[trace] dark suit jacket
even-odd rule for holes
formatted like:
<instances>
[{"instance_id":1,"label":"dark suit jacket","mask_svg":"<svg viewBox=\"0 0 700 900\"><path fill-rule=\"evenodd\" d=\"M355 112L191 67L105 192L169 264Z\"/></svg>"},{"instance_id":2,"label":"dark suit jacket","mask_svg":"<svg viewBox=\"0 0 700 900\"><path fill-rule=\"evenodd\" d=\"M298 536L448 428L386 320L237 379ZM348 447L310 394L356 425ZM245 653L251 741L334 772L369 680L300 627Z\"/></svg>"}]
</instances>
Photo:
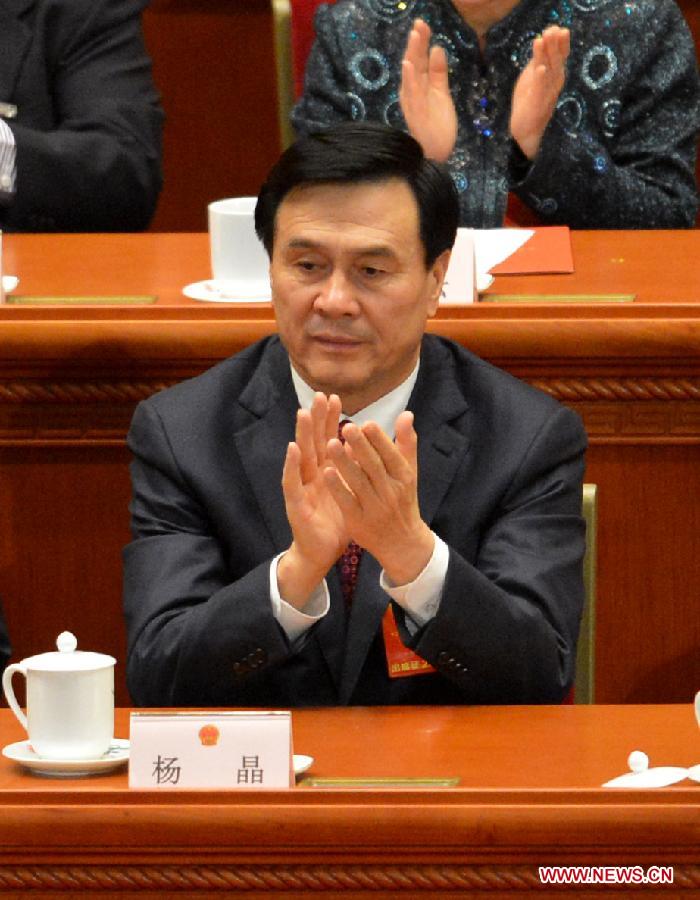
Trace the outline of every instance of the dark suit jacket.
<instances>
[{"instance_id":1,"label":"dark suit jacket","mask_svg":"<svg viewBox=\"0 0 700 900\"><path fill-rule=\"evenodd\" d=\"M330 613L293 647L272 615L268 574L272 557L289 546L291 535L284 509L281 475L287 444L293 437L297 403L285 350L276 336L258 343L194 379L157 394L137 407L127 442L133 452L132 542L125 550L125 610L128 633L128 684L136 705L224 705L292 707L310 705L558 702L571 683L583 593L581 568L585 529L580 514L585 434L575 413L449 341L426 335L417 382L410 400L419 440L419 499L422 516L451 549L439 614L410 639L399 614L402 637L439 670L435 673L396 679L388 678L380 623L390 598L379 588L379 565L368 552L363 555L352 610L346 621L337 573L329 572Z\"/></svg>"},{"instance_id":2,"label":"dark suit jacket","mask_svg":"<svg viewBox=\"0 0 700 900\"><path fill-rule=\"evenodd\" d=\"M17 149L17 179L15 196L4 195L5 207L0 206L0 227L13 231L125 231L145 229L154 211L162 180L160 167L162 114L142 36L140 17L147 0L0 0L0 101L18 106L17 118L5 120L14 133Z\"/></svg>"}]
</instances>

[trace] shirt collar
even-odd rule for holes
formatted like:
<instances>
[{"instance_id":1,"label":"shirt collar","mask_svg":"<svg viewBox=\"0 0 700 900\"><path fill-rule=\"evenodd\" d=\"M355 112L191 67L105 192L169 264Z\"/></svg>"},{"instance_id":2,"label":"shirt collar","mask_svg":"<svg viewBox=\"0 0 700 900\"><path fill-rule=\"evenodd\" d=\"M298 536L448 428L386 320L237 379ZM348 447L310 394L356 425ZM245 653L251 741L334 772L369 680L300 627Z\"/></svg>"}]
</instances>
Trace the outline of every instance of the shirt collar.
<instances>
[{"instance_id":1,"label":"shirt collar","mask_svg":"<svg viewBox=\"0 0 700 900\"><path fill-rule=\"evenodd\" d=\"M341 419L347 419L361 426L370 420L376 422L385 433L393 440L395 436L395 421L398 415L405 410L417 378L420 364L420 358L409 376L399 385L391 391L368 406L352 415L341 413ZM315 392L301 377L290 363L291 375L296 392L300 407L307 409L311 406Z\"/></svg>"}]
</instances>

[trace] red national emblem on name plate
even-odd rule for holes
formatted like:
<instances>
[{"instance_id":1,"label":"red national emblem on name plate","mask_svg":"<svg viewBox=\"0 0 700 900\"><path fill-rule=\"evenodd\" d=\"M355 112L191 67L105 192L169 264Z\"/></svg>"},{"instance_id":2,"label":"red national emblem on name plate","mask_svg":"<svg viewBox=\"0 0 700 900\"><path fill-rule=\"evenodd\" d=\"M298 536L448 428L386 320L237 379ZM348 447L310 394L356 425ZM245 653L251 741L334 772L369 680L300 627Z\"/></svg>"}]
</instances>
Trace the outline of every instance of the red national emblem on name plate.
<instances>
[{"instance_id":1,"label":"red national emblem on name plate","mask_svg":"<svg viewBox=\"0 0 700 900\"><path fill-rule=\"evenodd\" d=\"M202 726L199 731L199 738L203 746L216 746L219 740L220 734L219 730L214 724L209 724Z\"/></svg>"}]
</instances>

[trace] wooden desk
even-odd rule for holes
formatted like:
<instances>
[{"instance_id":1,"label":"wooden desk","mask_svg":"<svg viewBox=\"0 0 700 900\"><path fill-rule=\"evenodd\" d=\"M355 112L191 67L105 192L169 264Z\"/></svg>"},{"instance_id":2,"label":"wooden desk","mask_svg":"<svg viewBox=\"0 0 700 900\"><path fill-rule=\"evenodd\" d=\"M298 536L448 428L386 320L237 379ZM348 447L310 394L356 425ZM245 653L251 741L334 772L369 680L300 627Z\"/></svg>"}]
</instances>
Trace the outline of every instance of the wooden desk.
<instances>
[{"instance_id":1,"label":"wooden desk","mask_svg":"<svg viewBox=\"0 0 700 900\"><path fill-rule=\"evenodd\" d=\"M539 887L539 865L674 865L674 885L644 889L644 897L683 897L700 890L700 785L688 780L670 788L644 791L601 789L601 783L625 771L630 750L644 748L653 763L691 766L700 761L700 736L690 704L672 706L421 708L348 709L293 712L294 748L315 757L311 773L317 777L460 777L457 788L296 788L285 791L219 792L129 792L126 772L87 779L52 780L28 774L3 757L0 761L0 896L93 896L111 889L118 896L222 896L228 891L249 897L325 895L329 897L466 896L471 889L494 896L519 897ZM10 712L0 711L1 746L23 737ZM128 736L127 710L117 711L117 735ZM565 893L579 893L571 884Z\"/></svg>"},{"instance_id":2,"label":"wooden desk","mask_svg":"<svg viewBox=\"0 0 700 900\"><path fill-rule=\"evenodd\" d=\"M182 297L181 286L208 276L208 242L205 234L150 234L142 235L5 235L5 271L19 275L23 294L155 294L158 302L144 306L2 307L0 313L0 594L4 599L17 657L49 649L60 630L71 628L84 646L116 655L118 704L129 704L122 676L125 652L121 614L121 548L128 540L128 457L123 440L135 403L159 388L195 374L273 330L272 310L265 304L202 304ZM583 304L481 304L441 310L429 326L568 403L582 414L591 439L586 480L599 483L599 592L597 646L597 700L604 702L685 702L700 684L700 606L697 601L700 563L700 231L679 232L576 232L572 235L576 274L497 278L491 292L557 294L635 293L635 303Z\"/></svg>"}]
</instances>

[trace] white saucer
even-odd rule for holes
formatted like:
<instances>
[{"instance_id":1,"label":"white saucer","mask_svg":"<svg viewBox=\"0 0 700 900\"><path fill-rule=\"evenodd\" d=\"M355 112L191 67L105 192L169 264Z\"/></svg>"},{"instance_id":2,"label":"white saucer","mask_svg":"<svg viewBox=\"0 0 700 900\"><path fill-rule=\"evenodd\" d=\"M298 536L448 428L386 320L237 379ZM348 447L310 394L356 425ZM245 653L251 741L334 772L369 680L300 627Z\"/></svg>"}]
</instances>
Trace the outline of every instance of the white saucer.
<instances>
[{"instance_id":1,"label":"white saucer","mask_svg":"<svg viewBox=\"0 0 700 900\"><path fill-rule=\"evenodd\" d=\"M269 302L271 298L271 292L269 282L263 282L243 283L232 280L214 279L208 279L187 285L183 289L183 294L192 299L213 302Z\"/></svg>"},{"instance_id":2,"label":"white saucer","mask_svg":"<svg viewBox=\"0 0 700 900\"><path fill-rule=\"evenodd\" d=\"M299 776L308 770L314 762L314 758L310 756L305 755L293 754L293 764L295 776Z\"/></svg>"},{"instance_id":3,"label":"white saucer","mask_svg":"<svg viewBox=\"0 0 700 900\"><path fill-rule=\"evenodd\" d=\"M604 783L602 787L619 788L653 788L666 787L679 782L689 776L689 770L682 767L665 766L650 768L636 772L629 772Z\"/></svg>"},{"instance_id":4,"label":"white saucer","mask_svg":"<svg viewBox=\"0 0 700 900\"><path fill-rule=\"evenodd\" d=\"M129 759L129 741L124 739L114 739L108 751L102 756L96 759L80 760L56 760L41 758L36 754L27 740L14 743L3 748L2 752L4 756L17 762L37 774L53 777L77 777L110 771L124 764Z\"/></svg>"},{"instance_id":5,"label":"white saucer","mask_svg":"<svg viewBox=\"0 0 700 900\"><path fill-rule=\"evenodd\" d=\"M687 773L687 777L692 780L700 783L700 764L692 767L688 769Z\"/></svg>"},{"instance_id":6,"label":"white saucer","mask_svg":"<svg viewBox=\"0 0 700 900\"><path fill-rule=\"evenodd\" d=\"M480 293L488 289L494 283L494 276L487 272L485 273L477 273L476 278L476 284L477 292Z\"/></svg>"},{"instance_id":7,"label":"white saucer","mask_svg":"<svg viewBox=\"0 0 700 900\"><path fill-rule=\"evenodd\" d=\"M12 291L18 286L19 280L16 276L6 275L2 277L2 286L5 293L9 293Z\"/></svg>"}]
</instances>

